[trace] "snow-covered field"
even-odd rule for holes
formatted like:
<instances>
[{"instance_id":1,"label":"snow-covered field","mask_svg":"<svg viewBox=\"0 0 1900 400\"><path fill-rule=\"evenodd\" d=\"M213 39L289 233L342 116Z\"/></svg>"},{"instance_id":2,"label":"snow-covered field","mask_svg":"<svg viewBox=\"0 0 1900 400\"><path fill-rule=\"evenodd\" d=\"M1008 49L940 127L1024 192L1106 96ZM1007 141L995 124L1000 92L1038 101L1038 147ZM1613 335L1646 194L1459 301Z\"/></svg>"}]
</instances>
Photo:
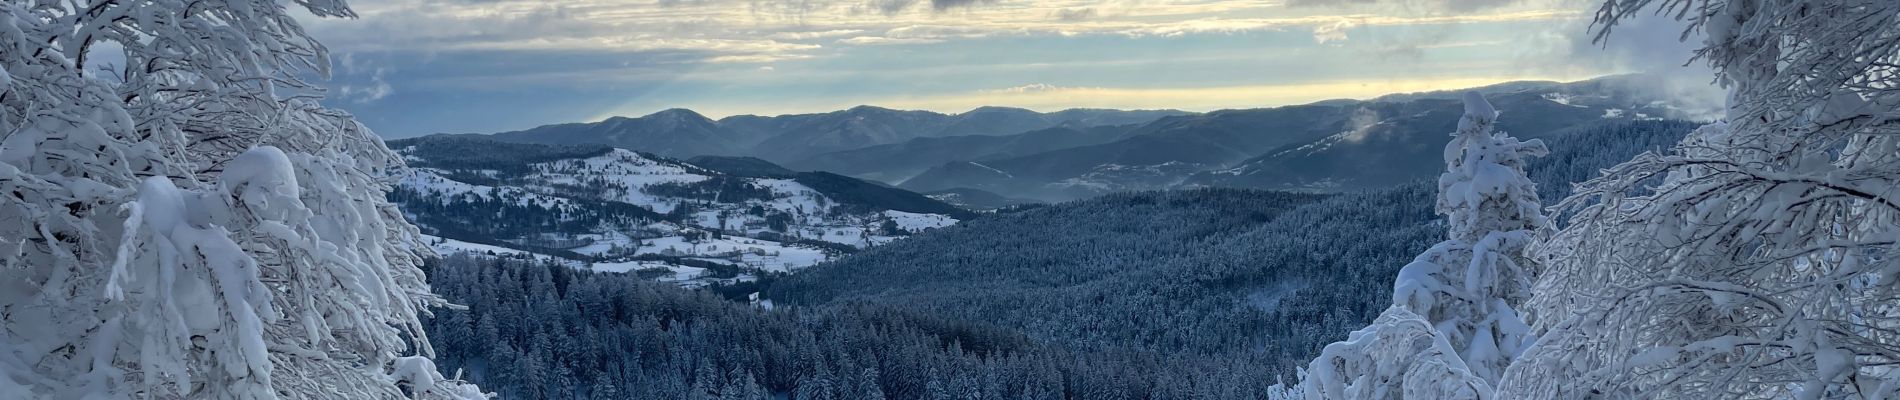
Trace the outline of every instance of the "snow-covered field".
<instances>
[{"instance_id":1,"label":"snow-covered field","mask_svg":"<svg viewBox=\"0 0 1900 400\"><path fill-rule=\"evenodd\" d=\"M947 215L915 213L891 210L887 210L882 213L894 221L900 229L913 232L920 232L924 230L947 227L960 221Z\"/></svg>"},{"instance_id":2,"label":"snow-covered field","mask_svg":"<svg viewBox=\"0 0 1900 400\"><path fill-rule=\"evenodd\" d=\"M590 245L572 249L576 253L599 256L607 255L614 247L634 250L621 258L651 255L691 258L697 260L732 265L741 269L780 273L791 272L831 260L834 256L820 249L746 237L705 238L691 242L682 236L670 236L636 241L624 235L615 234L590 236L596 241ZM573 267L596 271L621 273L650 268L668 268L674 275L660 279L685 283L701 278L704 269L651 260L591 263L591 268L586 262L498 246L472 243L423 234L424 242L439 254L468 253L479 256L530 256L540 259L554 260Z\"/></svg>"},{"instance_id":3,"label":"snow-covered field","mask_svg":"<svg viewBox=\"0 0 1900 400\"><path fill-rule=\"evenodd\" d=\"M786 245L778 242L739 237L727 237L719 239L706 238L694 243L687 242L684 237L670 236L645 240L645 245L639 248L640 254L656 254L689 256L716 259L721 262L733 263L735 258L740 265L773 272L786 272L814 265L829 260L830 256L821 250L807 247Z\"/></svg>"},{"instance_id":4,"label":"snow-covered field","mask_svg":"<svg viewBox=\"0 0 1900 400\"><path fill-rule=\"evenodd\" d=\"M815 189L791 179L742 178L749 184L770 191L770 196L718 201L657 195L644 190L652 185L669 183L688 184L712 180L719 174L676 161L646 156L632 151L616 149L599 156L551 161L528 165L533 172L507 180L511 186L488 186L456 181L447 177L462 173L501 179L497 170L443 170L413 167L401 175L398 184L447 204L460 199L515 199L520 205L532 204L566 212L583 203L576 200L619 202L666 214L683 204L690 204L694 211L673 222L657 221L638 226L602 226L575 232L547 232L547 239L588 244L562 250L611 261L591 263L562 259L568 265L604 272L626 272L663 267L674 273L661 279L696 287L712 280L704 269L650 259L654 256L687 258L730 265L750 273L726 280L750 280L752 275L764 273L789 273L831 260L839 255L818 247L764 239L776 235L835 243L861 248L887 243L904 237L878 234L886 220L911 233L950 226L960 221L950 216L885 210L873 213L833 213L836 202ZM531 254L548 259L556 257L502 247L429 237L428 242L439 253L465 252L509 256ZM513 243L517 238L496 238ZM715 239L712 231L725 232ZM411 157L410 162L427 162Z\"/></svg>"},{"instance_id":5,"label":"snow-covered field","mask_svg":"<svg viewBox=\"0 0 1900 400\"><path fill-rule=\"evenodd\" d=\"M648 194L639 189L649 185L664 183L690 183L708 180L710 176L693 172L684 167L647 158L635 152L622 149L616 149L604 155L575 160L562 160L534 165L536 172L525 178L530 181L543 182L547 185L565 185L584 186L595 185L602 181L619 185L630 189L609 194L608 199L644 207L660 213L670 212L678 204L678 200Z\"/></svg>"},{"instance_id":6,"label":"snow-covered field","mask_svg":"<svg viewBox=\"0 0 1900 400\"><path fill-rule=\"evenodd\" d=\"M659 261L629 261L629 262L595 263L591 266L593 271L602 272L611 272L622 273L639 270L655 268L666 268L674 271L677 275L685 269L699 270L703 271L703 269L679 266ZM691 271L695 273L700 271Z\"/></svg>"},{"instance_id":7,"label":"snow-covered field","mask_svg":"<svg viewBox=\"0 0 1900 400\"><path fill-rule=\"evenodd\" d=\"M460 252L468 252L481 254L492 253L499 255L510 255L533 254L528 252L503 247L473 243L438 237L424 234L422 237L425 243L431 246L438 254L448 254Z\"/></svg>"},{"instance_id":8,"label":"snow-covered field","mask_svg":"<svg viewBox=\"0 0 1900 400\"><path fill-rule=\"evenodd\" d=\"M526 205L531 204L552 208L572 205L571 201L565 198L543 195L520 188L510 187L495 187L471 184L449 179L443 176L443 171L429 168L409 168L403 172L398 181L399 186L436 196L444 203L461 196L471 196L484 199L503 197L516 199L518 204Z\"/></svg>"},{"instance_id":9,"label":"snow-covered field","mask_svg":"<svg viewBox=\"0 0 1900 400\"><path fill-rule=\"evenodd\" d=\"M531 257L535 259L555 262L569 267L582 268L586 266L585 262L556 256L490 245L474 243L439 237L426 234L422 236L424 243L430 246L438 255L446 256L458 253L466 253L473 256L485 257L491 255L499 257Z\"/></svg>"}]
</instances>

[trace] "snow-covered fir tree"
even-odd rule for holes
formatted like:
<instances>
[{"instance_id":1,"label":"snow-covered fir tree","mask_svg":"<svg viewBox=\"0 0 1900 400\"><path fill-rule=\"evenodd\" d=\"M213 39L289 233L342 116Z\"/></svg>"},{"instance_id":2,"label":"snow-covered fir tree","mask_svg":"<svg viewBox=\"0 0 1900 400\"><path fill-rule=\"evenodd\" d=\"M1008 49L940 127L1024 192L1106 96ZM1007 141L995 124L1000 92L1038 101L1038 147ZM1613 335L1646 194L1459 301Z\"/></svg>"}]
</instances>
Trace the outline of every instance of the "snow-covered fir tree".
<instances>
[{"instance_id":1,"label":"snow-covered fir tree","mask_svg":"<svg viewBox=\"0 0 1900 400\"><path fill-rule=\"evenodd\" d=\"M1726 118L1701 128L1666 154L1644 154L1579 186L1575 194L1559 204L1571 224L1533 252L1549 260L1526 310L1542 338L1507 372L1499 395L1510 398L1893 398L1900 395L1900 306L1900 265L1894 253L1900 229L1900 99L1900 2L1881 0L1615 0L1604 3L1595 21L1602 36L1630 16L1656 11L1683 20L1707 36L1697 55L1716 69L1718 83L1729 91Z\"/></svg>"},{"instance_id":2,"label":"snow-covered fir tree","mask_svg":"<svg viewBox=\"0 0 1900 400\"><path fill-rule=\"evenodd\" d=\"M384 174L402 163L353 118L317 104L317 91L301 77L327 74L327 52L289 14L291 6L318 17L352 17L342 1L211 0L203 1L80 1L0 0L0 216L0 398L481 398L479 391L438 374L419 318L443 301L431 294L419 268L417 233L384 199Z\"/></svg>"},{"instance_id":3,"label":"snow-covered fir tree","mask_svg":"<svg viewBox=\"0 0 1900 400\"><path fill-rule=\"evenodd\" d=\"M1444 154L1447 169L1438 180L1437 212L1446 217L1449 236L1401 269L1395 284L1392 305L1370 327L1353 333L1346 341L1330 345L1310 364L1303 385L1308 399L1461 398L1486 398L1514 357L1532 342L1528 328L1513 307L1528 298L1531 273L1524 251L1536 232L1547 227L1535 186L1524 173L1527 159L1548 153L1541 140L1522 141L1492 129L1498 113L1479 93L1465 94L1465 112Z\"/></svg>"}]
</instances>

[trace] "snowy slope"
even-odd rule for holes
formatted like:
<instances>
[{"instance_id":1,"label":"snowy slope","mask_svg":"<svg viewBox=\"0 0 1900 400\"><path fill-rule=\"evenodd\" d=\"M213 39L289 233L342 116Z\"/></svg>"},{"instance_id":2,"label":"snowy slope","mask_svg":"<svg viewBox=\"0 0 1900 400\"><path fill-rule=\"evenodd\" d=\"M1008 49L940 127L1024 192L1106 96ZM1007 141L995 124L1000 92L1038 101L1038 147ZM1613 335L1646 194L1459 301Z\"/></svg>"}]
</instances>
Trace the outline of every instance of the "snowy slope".
<instances>
[{"instance_id":1,"label":"snowy slope","mask_svg":"<svg viewBox=\"0 0 1900 400\"><path fill-rule=\"evenodd\" d=\"M442 176L443 171L430 168L410 168L402 171L397 186L437 196L441 202L446 203L459 198L499 199L503 198L514 199L516 204L535 205L548 208L571 206L573 202L565 198L543 195L520 188L510 187L496 187L465 183Z\"/></svg>"},{"instance_id":2,"label":"snowy slope","mask_svg":"<svg viewBox=\"0 0 1900 400\"><path fill-rule=\"evenodd\" d=\"M515 256L530 254L560 259L573 266L609 272L637 272L690 286L748 281L762 274L789 273L840 257L845 252L886 243L912 233L953 225L959 220L949 215L891 210L855 201L861 194L841 200L792 178L765 178L728 175L680 161L622 149L593 152L546 150L535 154L581 154L567 158L507 160L505 155L491 156L478 163L432 164L425 154L444 154L443 149L429 149L430 140L408 140L395 147L415 166L400 173L395 184L404 195L397 203L427 232L442 235L429 240L438 253L470 252L482 255ZM463 139L456 146L471 145Z\"/></svg>"},{"instance_id":3,"label":"snowy slope","mask_svg":"<svg viewBox=\"0 0 1900 400\"><path fill-rule=\"evenodd\" d=\"M704 181L710 178L711 172L698 172L680 164L668 163L646 157L634 152L621 149L615 149L608 154L576 160L564 160L532 165L535 173L522 177L529 187L545 192L552 191L559 185L583 186L604 184L634 190L617 190L609 192L605 199L647 207L659 213L670 212L674 204L659 196L649 195L639 188L662 183L691 183Z\"/></svg>"},{"instance_id":4,"label":"snowy slope","mask_svg":"<svg viewBox=\"0 0 1900 400\"><path fill-rule=\"evenodd\" d=\"M891 210L882 212L885 216L893 220L900 229L913 232L920 232L925 230L946 227L958 223L957 219L945 215L914 213Z\"/></svg>"}]
</instances>

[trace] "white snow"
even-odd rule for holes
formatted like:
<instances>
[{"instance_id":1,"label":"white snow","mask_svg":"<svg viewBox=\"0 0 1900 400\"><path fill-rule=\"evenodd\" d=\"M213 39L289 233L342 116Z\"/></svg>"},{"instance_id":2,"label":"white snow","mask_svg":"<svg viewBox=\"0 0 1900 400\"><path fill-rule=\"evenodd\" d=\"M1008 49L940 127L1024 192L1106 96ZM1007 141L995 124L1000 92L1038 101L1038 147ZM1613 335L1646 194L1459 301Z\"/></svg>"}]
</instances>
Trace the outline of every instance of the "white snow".
<instances>
[{"instance_id":1,"label":"white snow","mask_svg":"<svg viewBox=\"0 0 1900 400\"><path fill-rule=\"evenodd\" d=\"M416 233L385 200L390 169L403 165L369 130L345 114L322 106L320 89L293 83L330 68L325 46L306 34L295 15L352 15L342 2L264 3L211 0L200 2L122 2L84 12L65 5L7 3L0 15L0 98L0 192L9 195L0 205L0 234L0 311L0 399L158 399L389 398L400 393L398 378L427 389L416 398L483 398L474 388L437 376L426 360L434 352L419 316L446 302L430 292L418 264ZM153 73L86 75L87 57L137 61L161 70Z\"/></svg>"},{"instance_id":2,"label":"white snow","mask_svg":"<svg viewBox=\"0 0 1900 400\"><path fill-rule=\"evenodd\" d=\"M572 202L564 198L545 195L513 187L495 187L465 183L444 177L442 171L428 168L408 168L399 176L398 185L420 192L436 196L445 204L458 197L467 196L484 199L498 199L504 197L516 199L516 205L537 205L542 207L551 208L572 206Z\"/></svg>"},{"instance_id":3,"label":"white snow","mask_svg":"<svg viewBox=\"0 0 1900 400\"><path fill-rule=\"evenodd\" d=\"M730 236L719 239L704 238L696 243L688 242L680 235L645 240L646 245L639 247L639 253L699 257L720 262L775 272L786 272L814 265L829 260L830 256L822 250L801 246L792 246L765 240Z\"/></svg>"},{"instance_id":4,"label":"white snow","mask_svg":"<svg viewBox=\"0 0 1900 400\"><path fill-rule=\"evenodd\" d=\"M1563 93L1548 93L1541 96L1542 98L1560 104L1567 105L1571 105L1571 96Z\"/></svg>"},{"instance_id":5,"label":"white snow","mask_svg":"<svg viewBox=\"0 0 1900 400\"><path fill-rule=\"evenodd\" d=\"M1579 97L1596 98L1600 98L1596 96L1580 96L1568 93L1555 92L1543 94L1541 98L1560 104L1580 108L1588 108L1589 106L1581 104L1575 104Z\"/></svg>"},{"instance_id":6,"label":"white snow","mask_svg":"<svg viewBox=\"0 0 1900 400\"><path fill-rule=\"evenodd\" d=\"M900 229L912 232L921 232L927 229L932 229L946 227L958 223L957 219L945 215L933 214L915 213L891 210L887 210L882 213L894 221Z\"/></svg>"},{"instance_id":7,"label":"white snow","mask_svg":"<svg viewBox=\"0 0 1900 400\"><path fill-rule=\"evenodd\" d=\"M480 254L493 253L499 255L516 255L535 254L529 252L491 245L473 243L427 235L422 235L423 242L430 245L438 254L449 254L459 252L467 252Z\"/></svg>"},{"instance_id":8,"label":"white snow","mask_svg":"<svg viewBox=\"0 0 1900 400\"><path fill-rule=\"evenodd\" d=\"M745 179L748 184L770 191L769 198L728 199L715 202L656 195L643 190L653 184L702 182L713 178L715 174L692 166L616 149L599 156L551 161L530 165L531 173L506 178L494 170L440 170L414 167L400 175L399 185L438 197L446 203L456 197L517 199L520 204L536 204L551 208L575 206L574 196L598 196L599 200L621 202L666 214L682 203L691 203L695 210L680 223L662 222L640 227L599 227L583 233L558 233L554 239L591 241L586 245L565 250L608 259L591 265L594 271L625 272L662 266L675 272L664 280L694 287L717 279L704 277L703 271L659 261L631 261L642 256L685 257L737 266L750 273L788 273L831 260L834 256L823 249L756 238L771 236L767 216L781 214L791 217L784 234L789 237L820 240L863 248L903 238L870 234L887 218L906 231L920 232L956 224L957 219L943 215L891 211L860 214L832 214L834 202L816 190L791 179ZM440 253L464 252L554 259L577 268L586 263L505 248L429 237L427 243ZM507 179L510 186L495 187L448 180L452 173ZM752 279L749 274L723 281ZM714 231L722 232L719 238L712 238Z\"/></svg>"},{"instance_id":9,"label":"white snow","mask_svg":"<svg viewBox=\"0 0 1900 400\"><path fill-rule=\"evenodd\" d=\"M993 172L1000 175L1013 178L1013 175L1001 170L981 163L975 162L967 162L970 164Z\"/></svg>"},{"instance_id":10,"label":"white snow","mask_svg":"<svg viewBox=\"0 0 1900 400\"><path fill-rule=\"evenodd\" d=\"M1309 398L1391 398L1401 393L1410 398L1486 398L1508 367L1535 338L1513 307L1528 298L1529 267L1523 248L1531 241L1531 232L1548 226L1534 187L1524 174L1525 160L1548 153L1540 141L1521 142L1505 134L1491 131L1498 112L1481 95L1469 91L1465 96L1466 113L1443 154L1447 169L1439 178L1437 212L1446 217L1447 237L1398 271L1391 306L1372 326L1353 333L1350 339L1330 345L1308 366L1309 377L1302 383ZM1430 348L1417 345L1429 339Z\"/></svg>"},{"instance_id":11,"label":"white snow","mask_svg":"<svg viewBox=\"0 0 1900 400\"><path fill-rule=\"evenodd\" d=\"M597 179L623 186L628 190L611 192L608 199L646 207L660 213L670 212L679 200L650 195L640 190L645 186L663 183L689 183L707 180L709 176L695 173L683 167L647 158L635 152L622 149L615 149L604 155L575 160L562 160L534 165L536 172L525 178L529 181L555 185L589 186L591 180ZM553 187L538 187L543 191L553 191Z\"/></svg>"},{"instance_id":12,"label":"white snow","mask_svg":"<svg viewBox=\"0 0 1900 400\"><path fill-rule=\"evenodd\" d=\"M689 268L658 261L631 261L627 262L619 262L597 263L592 264L592 270L599 272L607 272L622 273L639 270L655 268L666 268L670 270L674 270L677 275L681 271L677 268Z\"/></svg>"},{"instance_id":13,"label":"white snow","mask_svg":"<svg viewBox=\"0 0 1900 400\"><path fill-rule=\"evenodd\" d=\"M674 282L684 284L695 282L699 278L706 272L704 268L674 265L670 264L663 266L672 271L672 275L657 279L666 282Z\"/></svg>"}]
</instances>

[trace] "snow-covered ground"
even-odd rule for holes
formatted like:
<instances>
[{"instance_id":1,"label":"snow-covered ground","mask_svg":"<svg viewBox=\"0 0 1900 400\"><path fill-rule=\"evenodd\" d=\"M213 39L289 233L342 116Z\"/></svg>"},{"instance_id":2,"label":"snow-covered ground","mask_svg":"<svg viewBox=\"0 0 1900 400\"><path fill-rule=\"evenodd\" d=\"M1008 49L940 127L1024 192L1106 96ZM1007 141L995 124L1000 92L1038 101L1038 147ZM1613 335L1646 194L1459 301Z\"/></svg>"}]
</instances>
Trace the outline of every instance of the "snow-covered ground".
<instances>
[{"instance_id":1,"label":"snow-covered ground","mask_svg":"<svg viewBox=\"0 0 1900 400\"><path fill-rule=\"evenodd\" d=\"M469 252L481 254L492 253L499 255L510 255L533 254L528 252L497 246L473 243L444 238L425 234L421 236L425 243L431 246L437 253L446 255L458 252Z\"/></svg>"},{"instance_id":2,"label":"snow-covered ground","mask_svg":"<svg viewBox=\"0 0 1900 400\"><path fill-rule=\"evenodd\" d=\"M581 159L561 160L533 165L536 171L525 179L532 182L543 182L547 186L557 185L590 186L602 181L625 186L628 190L610 193L607 199L645 207L659 213L669 212L677 205L679 200L650 195L640 190L645 186L663 183L691 183L711 179L708 175L697 173L684 167L648 158L635 152L622 149L615 149L605 155Z\"/></svg>"},{"instance_id":3,"label":"snow-covered ground","mask_svg":"<svg viewBox=\"0 0 1900 400\"><path fill-rule=\"evenodd\" d=\"M804 237L826 242L839 243L861 248L871 247L891 242L903 238L899 236L892 236L869 234L876 231L875 226L867 226L851 225L849 226L814 226L802 227L797 231Z\"/></svg>"},{"instance_id":4,"label":"snow-covered ground","mask_svg":"<svg viewBox=\"0 0 1900 400\"><path fill-rule=\"evenodd\" d=\"M704 285L707 272L705 268L692 267L657 261L630 261L628 262L598 263L592 264L592 270L597 272L626 273L657 268L666 270L670 273L655 278L656 281L677 283L686 286L699 286ZM748 275L742 275L728 281L749 281L755 279Z\"/></svg>"},{"instance_id":5,"label":"snow-covered ground","mask_svg":"<svg viewBox=\"0 0 1900 400\"><path fill-rule=\"evenodd\" d=\"M821 249L787 244L766 240L742 237L706 238L691 243L684 236L671 236L637 241L616 233L608 235L591 235L595 243L570 250L580 254L604 256L616 245L626 249L638 249L626 256L656 255L690 258L696 260L731 265L742 269L779 273L791 272L831 260L833 256ZM518 257L526 255L541 259L555 260L575 268L588 268L585 262L498 246L473 243L432 236L424 235L424 242L431 246L438 254L445 255L464 252L479 256L489 255ZM593 271L621 273L650 268L666 268L673 271L673 275L661 279L679 282L693 281L703 275L704 269L673 264L664 261L643 260L639 261L598 262L590 264Z\"/></svg>"},{"instance_id":6,"label":"snow-covered ground","mask_svg":"<svg viewBox=\"0 0 1900 400\"><path fill-rule=\"evenodd\" d=\"M543 195L520 188L510 187L495 187L471 184L449 179L443 176L443 171L427 168L409 168L404 171L397 182L399 186L420 192L434 195L445 203L460 196L469 196L485 199L504 197L516 199L518 204L526 205L531 204L552 208L572 205L571 201L565 198Z\"/></svg>"},{"instance_id":7,"label":"snow-covered ground","mask_svg":"<svg viewBox=\"0 0 1900 400\"><path fill-rule=\"evenodd\" d=\"M920 232L926 229L931 229L947 227L960 221L947 215L915 213L891 210L887 210L882 213L894 221L900 229L913 232Z\"/></svg>"},{"instance_id":8,"label":"snow-covered ground","mask_svg":"<svg viewBox=\"0 0 1900 400\"><path fill-rule=\"evenodd\" d=\"M491 255L503 257L532 257L536 259L551 261L571 267L580 268L587 264L582 261L503 247L462 241L434 236L422 235L424 243L428 245L439 255L445 256L458 253L466 253L476 256L487 256Z\"/></svg>"},{"instance_id":9,"label":"snow-covered ground","mask_svg":"<svg viewBox=\"0 0 1900 400\"><path fill-rule=\"evenodd\" d=\"M447 204L458 198L505 198L558 210L579 207L579 200L621 202L664 214L683 204L691 204L694 211L675 222L658 221L635 227L603 226L576 232L548 232L549 239L589 243L564 250L611 261L592 263L590 269L603 272L626 272L663 267L674 273L662 279L694 287L715 280L747 280L760 273L789 273L828 261L839 256L820 247L763 239L782 235L800 240L816 240L863 248L882 244L903 238L876 234L887 219L899 228L914 233L953 225L960 221L945 215L890 211L871 213L832 213L838 203L817 190L791 179L742 178L755 187L769 190L770 196L714 201L657 195L644 190L653 184L690 184L714 179L718 173L670 160L646 156L617 148L602 155L529 164L532 173L505 178L496 170L443 170L413 167L401 175L398 184ZM439 253L465 252L514 256L533 253L508 248L430 237L428 241ZM681 257L736 266L745 273L736 278L712 279L704 269L653 260L652 256ZM468 175L508 179L509 186L495 187L456 181L447 177ZM563 259L565 264L588 269L586 262ZM713 239L712 231L725 232ZM410 156L411 162L427 162ZM780 218L776 227L770 218ZM496 238L512 242L517 238Z\"/></svg>"},{"instance_id":10,"label":"snow-covered ground","mask_svg":"<svg viewBox=\"0 0 1900 400\"><path fill-rule=\"evenodd\" d=\"M704 238L695 243L688 242L680 235L645 240L645 245L639 248L639 254L677 255L706 258L710 261L726 263L773 272L788 272L830 260L830 256L822 250L808 247L787 245L777 242L758 239L730 236L718 239Z\"/></svg>"}]
</instances>

